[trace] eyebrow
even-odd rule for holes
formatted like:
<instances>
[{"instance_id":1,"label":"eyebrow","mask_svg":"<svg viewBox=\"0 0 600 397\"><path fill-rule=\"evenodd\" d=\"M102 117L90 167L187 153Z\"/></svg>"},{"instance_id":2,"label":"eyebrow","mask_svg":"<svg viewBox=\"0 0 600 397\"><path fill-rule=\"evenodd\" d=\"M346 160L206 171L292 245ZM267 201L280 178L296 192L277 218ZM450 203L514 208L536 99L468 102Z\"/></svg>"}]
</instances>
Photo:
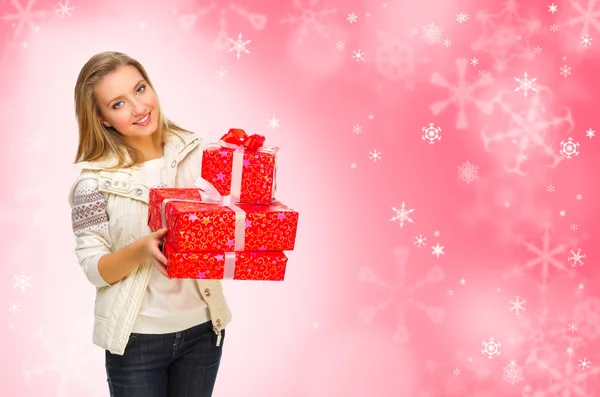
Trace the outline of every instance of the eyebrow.
<instances>
[{"instance_id":1,"label":"eyebrow","mask_svg":"<svg viewBox=\"0 0 600 397\"><path fill-rule=\"evenodd\" d=\"M110 106L111 104L112 103L118 99L122 98L122 96L119 96L115 98L108 102L107 106ZM134 89L141 83L145 81L145 79L142 79L136 83L134 87Z\"/></svg>"}]
</instances>

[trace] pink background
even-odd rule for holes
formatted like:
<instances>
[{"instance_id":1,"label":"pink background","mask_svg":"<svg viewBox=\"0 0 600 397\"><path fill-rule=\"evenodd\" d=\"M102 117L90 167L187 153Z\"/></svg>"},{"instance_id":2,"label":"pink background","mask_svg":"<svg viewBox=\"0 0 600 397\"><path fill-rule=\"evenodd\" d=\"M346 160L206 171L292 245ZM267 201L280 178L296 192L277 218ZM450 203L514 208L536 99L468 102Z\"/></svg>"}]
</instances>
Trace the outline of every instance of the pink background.
<instances>
[{"instance_id":1,"label":"pink background","mask_svg":"<svg viewBox=\"0 0 600 397\"><path fill-rule=\"evenodd\" d=\"M554 14L546 0L512 2L482 1L237 1L68 1L69 13L55 12L67 3L43 0L0 0L0 103L3 188L0 194L2 241L0 338L3 343L0 375L3 396L108 396L103 351L91 343L94 290L77 267L67 194L76 173L72 164L78 140L72 92L79 70L92 54L107 50L124 52L139 60L149 72L168 118L214 142L232 126L268 136L268 144L280 146L278 199L300 212L300 225L284 282L223 282L233 314L214 396L563 396L592 396L600 387L600 308L598 270L598 148L600 4L597 0L557 0ZM237 39L252 40L238 60L227 38ZM403 201L412 212L402 226L392 219ZM459 168L468 161L478 167L473 180L459 176ZM431 144L422 138L430 122L443 138ZM560 152L569 137L581 145L571 158ZM526 71L536 91L515 90ZM578 250L585 255L581 264L570 259ZM277 128L268 127L272 116L279 120ZM592 38L590 46L581 43L585 34ZM352 59L359 49L365 59ZM437 243L444 251L433 255ZM462 23L457 14L469 14ZM561 76L563 64L571 69Z\"/></svg>"}]
</instances>

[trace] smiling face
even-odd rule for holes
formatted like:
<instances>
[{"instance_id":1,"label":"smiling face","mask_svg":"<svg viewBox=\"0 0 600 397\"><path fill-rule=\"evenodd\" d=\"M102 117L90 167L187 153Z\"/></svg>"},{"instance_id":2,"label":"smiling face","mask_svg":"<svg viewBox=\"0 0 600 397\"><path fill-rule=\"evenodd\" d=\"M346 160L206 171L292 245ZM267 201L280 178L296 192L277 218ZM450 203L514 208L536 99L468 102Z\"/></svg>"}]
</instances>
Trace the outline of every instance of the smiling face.
<instances>
[{"instance_id":1,"label":"smiling face","mask_svg":"<svg viewBox=\"0 0 600 397\"><path fill-rule=\"evenodd\" d=\"M126 65L105 76L94 88L94 94L98 103L102 123L107 127L113 127L122 134L125 141L132 143L147 140L157 130L159 111L158 101L154 92L137 68L130 65ZM144 122L135 124L140 120Z\"/></svg>"}]
</instances>

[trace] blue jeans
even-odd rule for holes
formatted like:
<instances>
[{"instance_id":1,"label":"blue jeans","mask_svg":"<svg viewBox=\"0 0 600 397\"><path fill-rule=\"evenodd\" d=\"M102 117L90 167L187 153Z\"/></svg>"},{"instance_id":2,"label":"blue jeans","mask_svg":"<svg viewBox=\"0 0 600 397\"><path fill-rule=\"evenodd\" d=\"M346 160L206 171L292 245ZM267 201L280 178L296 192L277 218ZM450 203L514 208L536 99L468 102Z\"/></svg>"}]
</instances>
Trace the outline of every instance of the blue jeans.
<instances>
[{"instance_id":1,"label":"blue jeans","mask_svg":"<svg viewBox=\"0 0 600 397\"><path fill-rule=\"evenodd\" d=\"M216 346L217 336L212 329L211 320L180 332L165 334L131 334L123 356L106 352L106 372L111 397L211 397L220 362L225 335L225 329L222 330L221 346Z\"/></svg>"}]
</instances>

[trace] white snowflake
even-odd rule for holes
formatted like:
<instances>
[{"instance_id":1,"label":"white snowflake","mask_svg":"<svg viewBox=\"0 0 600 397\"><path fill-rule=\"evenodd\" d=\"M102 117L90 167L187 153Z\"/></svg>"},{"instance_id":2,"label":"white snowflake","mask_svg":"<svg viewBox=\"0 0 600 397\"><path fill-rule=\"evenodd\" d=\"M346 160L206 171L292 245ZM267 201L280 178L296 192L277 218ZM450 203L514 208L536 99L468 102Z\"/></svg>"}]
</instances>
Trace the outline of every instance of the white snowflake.
<instances>
[{"instance_id":1,"label":"white snowflake","mask_svg":"<svg viewBox=\"0 0 600 397\"><path fill-rule=\"evenodd\" d=\"M447 292L446 291L448 297L453 297L455 293L453 289L448 289Z\"/></svg>"},{"instance_id":2,"label":"white snowflake","mask_svg":"<svg viewBox=\"0 0 600 397\"><path fill-rule=\"evenodd\" d=\"M516 360L511 360L508 366L503 367L503 379L513 385L523 380L524 380L523 373L523 368L517 365Z\"/></svg>"},{"instance_id":3,"label":"white snowflake","mask_svg":"<svg viewBox=\"0 0 600 397\"><path fill-rule=\"evenodd\" d=\"M302 44L312 32L316 33L326 39L330 38L326 27L331 21L331 16L337 13L337 8L331 8L328 9L316 7L320 0L293 0L293 7L297 10L298 15L282 19L281 24L300 25L295 33L297 39L297 43Z\"/></svg>"},{"instance_id":4,"label":"white snowflake","mask_svg":"<svg viewBox=\"0 0 600 397\"><path fill-rule=\"evenodd\" d=\"M235 50L238 61L240 58L240 54L243 53L250 54L250 52L247 48L247 45L252 41L250 40L244 40L242 37L242 33L239 33L238 39L236 40L229 38L229 40L231 43L231 48L227 51L230 52L234 52Z\"/></svg>"},{"instance_id":5,"label":"white snowflake","mask_svg":"<svg viewBox=\"0 0 600 397\"><path fill-rule=\"evenodd\" d=\"M467 278L461 278L459 282L462 286L466 285L467 280L465 279Z\"/></svg>"},{"instance_id":6,"label":"white snowflake","mask_svg":"<svg viewBox=\"0 0 600 397\"><path fill-rule=\"evenodd\" d=\"M566 212L565 210L561 210L560 212L559 210L559 216L564 217L566 216Z\"/></svg>"},{"instance_id":7,"label":"white snowflake","mask_svg":"<svg viewBox=\"0 0 600 397\"><path fill-rule=\"evenodd\" d=\"M594 130L590 128L586 132L586 137L590 138L590 139L594 137L595 135L595 130Z\"/></svg>"},{"instance_id":8,"label":"white snowflake","mask_svg":"<svg viewBox=\"0 0 600 397\"><path fill-rule=\"evenodd\" d=\"M342 41L338 41L336 44L336 49L340 51L344 50L345 48L345 43Z\"/></svg>"},{"instance_id":9,"label":"white snowflake","mask_svg":"<svg viewBox=\"0 0 600 397\"><path fill-rule=\"evenodd\" d=\"M583 259L586 259L586 255L581 252L581 249L578 248L576 252L574 249L570 249L568 260L572 265L573 266L578 266L576 265L582 266L584 263Z\"/></svg>"},{"instance_id":10,"label":"white snowflake","mask_svg":"<svg viewBox=\"0 0 600 397\"><path fill-rule=\"evenodd\" d=\"M468 21L470 16L466 13L462 12L456 15L456 21L461 24L466 22Z\"/></svg>"},{"instance_id":11,"label":"white snowflake","mask_svg":"<svg viewBox=\"0 0 600 397\"><path fill-rule=\"evenodd\" d=\"M440 246L437 242L435 246L431 246L432 250L433 250L432 255L436 255L437 257L438 258L445 253L443 252L444 246Z\"/></svg>"},{"instance_id":12,"label":"white snowflake","mask_svg":"<svg viewBox=\"0 0 600 397\"><path fill-rule=\"evenodd\" d=\"M559 29L558 25L557 24L553 24L550 26L550 30L553 32L557 32Z\"/></svg>"},{"instance_id":13,"label":"white snowflake","mask_svg":"<svg viewBox=\"0 0 600 397\"><path fill-rule=\"evenodd\" d=\"M533 389L532 388L530 385L525 385L523 389L523 391L526 395L527 394L531 393Z\"/></svg>"},{"instance_id":14,"label":"white snowflake","mask_svg":"<svg viewBox=\"0 0 600 397\"><path fill-rule=\"evenodd\" d=\"M491 114L492 109L488 102L481 101L475 98L474 93L479 88L489 85L493 83L493 78L487 74L473 84L469 84L466 79L466 75L468 64L468 60L464 58L460 58L456 60L456 67L458 74L458 80L455 84L451 84L440 74L434 71L429 80L432 85L450 90L450 98L432 103L429 107L433 115L438 115L451 104L456 104L458 107L458 112L456 124L456 128L461 129L469 128L465 109L468 104L473 104L480 110L486 114Z\"/></svg>"},{"instance_id":15,"label":"white snowflake","mask_svg":"<svg viewBox=\"0 0 600 397\"><path fill-rule=\"evenodd\" d=\"M577 224L573 223L570 226L570 230L572 231L576 231L578 228Z\"/></svg>"},{"instance_id":16,"label":"white snowflake","mask_svg":"<svg viewBox=\"0 0 600 397\"><path fill-rule=\"evenodd\" d=\"M460 369L456 368L453 371L453 375L457 376L460 375Z\"/></svg>"},{"instance_id":17,"label":"white snowflake","mask_svg":"<svg viewBox=\"0 0 600 397\"><path fill-rule=\"evenodd\" d=\"M581 39L581 43L584 47L585 48L590 47L592 43L592 37L591 37L588 35L584 35Z\"/></svg>"},{"instance_id":18,"label":"white snowflake","mask_svg":"<svg viewBox=\"0 0 600 397\"><path fill-rule=\"evenodd\" d=\"M552 4L548 6L549 10L547 10L553 14L558 11L558 6L554 4Z\"/></svg>"},{"instance_id":19,"label":"white snowflake","mask_svg":"<svg viewBox=\"0 0 600 397\"><path fill-rule=\"evenodd\" d=\"M576 199L580 201L581 200L583 199L583 195L581 194L577 194L576 197Z\"/></svg>"},{"instance_id":20,"label":"white snowflake","mask_svg":"<svg viewBox=\"0 0 600 397\"><path fill-rule=\"evenodd\" d=\"M376 151L378 150L373 149L373 150L369 152L369 158L375 162L379 160L381 160L381 152Z\"/></svg>"},{"instance_id":21,"label":"white snowflake","mask_svg":"<svg viewBox=\"0 0 600 397\"><path fill-rule=\"evenodd\" d=\"M483 78L487 76L487 71L483 69L480 69L478 72L478 76Z\"/></svg>"},{"instance_id":22,"label":"white snowflake","mask_svg":"<svg viewBox=\"0 0 600 397\"><path fill-rule=\"evenodd\" d=\"M435 230L433 233L434 237L436 237L436 238L440 237L441 234L439 230Z\"/></svg>"},{"instance_id":23,"label":"white snowflake","mask_svg":"<svg viewBox=\"0 0 600 397\"><path fill-rule=\"evenodd\" d=\"M434 23L431 23L421 28L421 35L422 39L426 41L430 45L435 44L440 42L441 40L442 29Z\"/></svg>"},{"instance_id":24,"label":"white snowflake","mask_svg":"<svg viewBox=\"0 0 600 397\"><path fill-rule=\"evenodd\" d=\"M359 61L364 61L364 52L361 50L359 49L353 52L353 54L354 54L352 58L356 60L354 61L361 62Z\"/></svg>"},{"instance_id":25,"label":"white snowflake","mask_svg":"<svg viewBox=\"0 0 600 397\"><path fill-rule=\"evenodd\" d=\"M570 355L573 354L574 350L574 348L570 346L568 348L567 346L566 353Z\"/></svg>"},{"instance_id":26,"label":"white snowflake","mask_svg":"<svg viewBox=\"0 0 600 397\"><path fill-rule=\"evenodd\" d=\"M421 247L425 245L426 238L422 235L420 235L415 237L415 245L418 245L416 246Z\"/></svg>"},{"instance_id":27,"label":"white snowflake","mask_svg":"<svg viewBox=\"0 0 600 397\"><path fill-rule=\"evenodd\" d=\"M428 127L422 127L422 133L423 131L422 139L424 140L428 140L430 144L434 144L436 140L437 141L442 139L440 133L442 129L441 127L436 127L435 128L434 123L430 123Z\"/></svg>"},{"instance_id":28,"label":"white snowflake","mask_svg":"<svg viewBox=\"0 0 600 397\"><path fill-rule=\"evenodd\" d=\"M448 48L449 47L451 46L451 40L446 38L446 39L443 40L443 45Z\"/></svg>"},{"instance_id":29,"label":"white snowflake","mask_svg":"<svg viewBox=\"0 0 600 397\"><path fill-rule=\"evenodd\" d=\"M478 170L478 166L473 164L467 161L458 167L458 178L462 181L468 184L475 181L475 180L479 179Z\"/></svg>"},{"instance_id":30,"label":"white snowflake","mask_svg":"<svg viewBox=\"0 0 600 397\"><path fill-rule=\"evenodd\" d=\"M14 282L13 287L20 289L24 293L27 289L32 287L32 277L27 275L24 271L20 271L22 272L18 275L13 276Z\"/></svg>"},{"instance_id":31,"label":"white snowflake","mask_svg":"<svg viewBox=\"0 0 600 397\"><path fill-rule=\"evenodd\" d=\"M350 168L352 169L356 169L357 166L356 163L352 162L354 163L351 163Z\"/></svg>"},{"instance_id":32,"label":"white snowflake","mask_svg":"<svg viewBox=\"0 0 600 397\"><path fill-rule=\"evenodd\" d=\"M569 66L565 65L564 65L560 67L560 74L565 77L571 75L571 69Z\"/></svg>"},{"instance_id":33,"label":"white snowflake","mask_svg":"<svg viewBox=\"0 0 600 397\"><path fill-rule=\"evenodd\" d=\"M584 289L584 285L583 283L579 283L577 286L577 288L580 292L581 291Z\"/></svg>"},{"instance_id":34,"label":"white snowflake","mask_svg":"<svg viewBox=\"0 0 600 397\"><path fill-rule=\"evenodd\" d=\"M474 66L478 65L479 61L478 58L474 57L470 59L470 63L473 67Z\"/></svg>"},{"instance_id":35,"label":"white snowflake","mask_svg":"<svg viewBox=\"0 0 600 397\"><path fill-rule=\"evenodd\" d=\"M352 24L357 22L358 16L354 13L350 13L349 15L348 13L347 21L348 21Z\"/></svg>"},{"instance_id":36,"label":"white snowflake","mask_svg":"<svg viewBox=\"0 0 600 397\"><path fill-rule=\"evenodd\" d=\"M62 17L63 19L66 14L68 17L72 17L71 13L74 9L74 7L69 7L69 1L67 0L64 5L60 1L58 4L59 8L55 10L56 13L61 15L61 19Z\"/></svg>"},{"instance_id":37,"label":"white snowflake","mask_svg":"<svg viewBox=\"0 0 600 397\"><path fill-rule=\"evenodd\" d=\"M362 131L362 126L361 126L357 124L358 125L353 126L353 132L357 134L360 134Z\"/></svg>"},{"instance_id":38,"label":"white snowflake","mask_svg":"<svg viewBox=\"0 0 600 397\"><path fill-rule=\"evenodd\" d=\"M580 363L579 366L582 370L589 369L591 362L584 357L582 360L579 360Z\"/></svg>"},{"instance_id":39,"label":"white snowflake","mask_svg":"<svg viewBox=\"0 0 600 397\"><path fill-rule=\"evenodd\" d=\"M399 221L400 227L402 228L404 224L404 222L414 223L414 222L411 218L411 213L414 212L414 209L407 209L405 206L405 202L402 202L401 205L400 209L393 207L392 208L395 214L394 215L391 219L390 221Z\"/></svg>"},{"instance_id":40,"label":"white snowflake","mask_svg":"<svg viewBox=\"0 0 600 397\"><path fill-rule=\"evenodd\" d=\"M280 127L280 123L279 125L280 120L275 118L275 116L272 116L272 118L268 120L268 127L274 129Z\"/></svg>"},{"instance_id":41,"label":"white snowflake","mask_svg":"<svg viewBox=\"0 0 600 397\"><path fill-rule=\"evenodd\" d=\"M226 69L221 68L218 72L217 70L217 74L221 81L222 81L227 78L227 73L228 73Z\"/></svg>"},{"instance_id":42,"label":"white snowflake","mask_svg":"<svg viewBox=\"0 0 600 397\"><path fill-rule=\"evenodd\" d=\"M538 46L537 46L534 48L534 52L539 55L540 54L542 53L542 48Z\"/></svg>"},{"instance_id":43,"label":"white snowflake","mask_svg":"<svg viewBox=\"0 0 600 397\"><path fill-rule=\"evenodd\" d=\"M482 342L483 348L481 352L483 354L487 354L489 359L491 359L495 356L499 356L500 354L500 349L501 345L498 341L497 343L494 338L489 338L489 340L487 341Z\"/></svg>"},{"instance_id":44,"label":"white snowflake","mask_svg":"<svg viewBox=\"0 0 600 397\"><path fill-rule=\"evenodd\" d=\"M564 154L567 159L569 159L573 156L575 156L579 155L579 153L578 149L580 145L578 142L574 142L572 138L570 136L566 141L562 141L560 142L561 148L559 151L560 154Z\"/></svg>"},{"instance_id":45,"label":"white snowflake","mask_svg":"<svg viewBox=\"0 0 600 397\"><path fill-rule=\"evenodd\" d=\"M508 311L512 311L514 310L517 315L519 315L521 310L522 312L526 311L526 309L523 305L527 302L524 300L520 300L520 296L516 296L515 300L508 300L511 305L511 306Z\"/></svg>"},{"instance_id":46,"label":"white snowflake","mask_svg":"<svg viewBox=\"0 0 600 397\"><path fill-rule=\"evenodd\" d=\"M525 72L523 77L524 78L520 79L516 77L514 78L516 82L518 82L519 86L514 90L515 92L523 90L524 97L527 97L529 91L538 92L537 88L536 87L535 88L533 84L537 79L537 77L529 80L527 72Z\"/></svg>"},{"instance_id":47,"label":"white snowflake","mask_svg":"<svg viewBox=\"0 0 600 397\"><path fill-rule=\"evenodd\" d=\"M10 311L14 314L18 312L20 309L20 305L16 304L13 304L9 306L9 311Z\"/></svg>"},{"instance_id":48,"label":"white snowflake","mask_svg":"<svg viewBox=\"0 0 600 397\"><path fill-rule=\"evenodd\" d=\"M552 185L548 185L547 187L547 191L549 192L553 192L555 191L555 187Z\"/></svg>"},{"instance_id":49,"label":"white snowflake","mask_svg":"<svg viewBox=\"0 0 600 397\"><path fill-rule=\"evenodd\" d=\"M568 330L572 332L575 332L577 329L577 324L573 322L568 325Z\"/></svg>"}]
</instances>

